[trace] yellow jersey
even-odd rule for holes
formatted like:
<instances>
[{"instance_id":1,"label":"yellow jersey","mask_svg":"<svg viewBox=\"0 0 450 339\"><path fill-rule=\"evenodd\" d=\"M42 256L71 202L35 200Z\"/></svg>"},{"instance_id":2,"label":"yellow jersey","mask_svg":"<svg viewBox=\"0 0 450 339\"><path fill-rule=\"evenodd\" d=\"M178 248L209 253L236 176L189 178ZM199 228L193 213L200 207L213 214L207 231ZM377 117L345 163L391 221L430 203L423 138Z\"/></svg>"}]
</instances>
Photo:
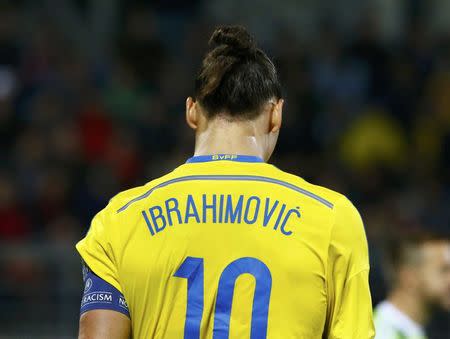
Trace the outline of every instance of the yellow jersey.
<instances>
[{"instance_id":1,"label":"yellow jersey","mask_svg":"<svg viewBox=\"0 0 450 339\"><path fill-rule=\"evenodd\" d=\"M301 178L283 171L252 156L226 155L194 156L170 173L139 187L119 193L94 218L87 234L76 246L82 258L93 272L120 291L124 296L129 308L133 338L234 338L269 339L373 338L372 305L368 282L369 263L366 236L359 213L346 197L331 190L309 183Z\"/></svg>"}]
</instances>

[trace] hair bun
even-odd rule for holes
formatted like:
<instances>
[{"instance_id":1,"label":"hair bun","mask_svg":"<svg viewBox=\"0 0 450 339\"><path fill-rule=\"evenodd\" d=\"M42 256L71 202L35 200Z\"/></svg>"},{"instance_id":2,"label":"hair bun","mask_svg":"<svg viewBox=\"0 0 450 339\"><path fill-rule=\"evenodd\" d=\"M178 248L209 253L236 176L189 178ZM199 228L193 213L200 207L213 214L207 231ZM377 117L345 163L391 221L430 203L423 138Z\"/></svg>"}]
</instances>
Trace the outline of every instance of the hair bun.
<instances>
[{"instance_id":1,"label":"hair bun","mask_svg":"<svg viewBox=\"0 0 450 339\"><path fill-rule=\"evenodd\" d=\"M211 45L217 45L215 46L225 45L230 47L234 49L241 50L252 51L256 50L256 43L252 37L244 27L240 26L222 26L217 28L216 28L211 37L209 43Z\"/></svg>"}]
</instances>

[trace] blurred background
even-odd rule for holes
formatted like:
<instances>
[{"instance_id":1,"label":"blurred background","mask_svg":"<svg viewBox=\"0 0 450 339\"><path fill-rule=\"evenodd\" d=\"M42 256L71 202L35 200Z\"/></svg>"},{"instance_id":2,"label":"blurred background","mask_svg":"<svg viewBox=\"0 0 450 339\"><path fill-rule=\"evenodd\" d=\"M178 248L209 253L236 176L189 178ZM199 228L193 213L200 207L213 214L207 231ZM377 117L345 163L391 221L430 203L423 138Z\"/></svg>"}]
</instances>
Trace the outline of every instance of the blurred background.
<instances>
[{"instance_id":1,"label":"blurred background","mask_svg":"<svg viewBox=\"0 0 450 339\"><path fill-rule=\"evenodd\" d=\"M142 184L171 170L192 155L194 139L184 120L184 99L192 93L194 74L200 63L211 31L217 24L236 23L247 26L278 66L286 97L284 125L272 163L317 184L326 186L348 195L363 215L370 246L372 294L374 305L386 296L386 285L382 256L384 243L394 237L419 229L450 234L450 0L278 0L171 0L139 1L99 0L0 0L0 338L75 338L77 331L82 284L80 261L73 246L87 231L91 218L119 191ZM450 315L441 311L435 315L428 329L430 338L450 338Z\"/></svg>"}]
</instances>

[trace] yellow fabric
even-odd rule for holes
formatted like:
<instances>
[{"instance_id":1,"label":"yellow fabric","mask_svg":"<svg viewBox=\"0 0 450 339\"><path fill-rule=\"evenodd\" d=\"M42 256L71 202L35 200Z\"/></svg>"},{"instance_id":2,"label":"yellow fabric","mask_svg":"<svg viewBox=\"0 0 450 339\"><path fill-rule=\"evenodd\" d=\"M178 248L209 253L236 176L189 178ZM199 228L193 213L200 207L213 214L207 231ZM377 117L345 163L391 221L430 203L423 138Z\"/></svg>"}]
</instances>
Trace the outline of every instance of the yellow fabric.
<instances>
[{"instance_id":1,"label":"yellow fabric","mask_svg":"<svg viewBox=\"0 0 450 339\"><path fill-rule=\"evenodd\" d=\"M91 269L102 278L116 287L124 294L130 310L133 338L183 338L187 304L187 279L173 276L187 257L204 258L204 304L201 323L201 338L213 338L214 314L219 279L226 266L238 258L253 257L263 262L269 268L272 280L268 317L267 338L287 339L292 338L374 338L368 276L369 269L367 243L362 222L358 212L344 196L330 190L314 185L265 163L249 163L219 160L210 162L184 164L167 175L142 186L118 194L94 219L86 237L77 244L77 250ZM230 322L230 338L249 338L255 286L255 278L246 272L236 279ZM220 195L231 197L234 207L242 194L243 204L240 217L234 223L219 216ZM155 225L150 213L151 207L155 213L159 205L167 224L163 230L152 235L144 215ZM185 222L188 195L192 196L201 222L192 217ZM172 226L169 225L167 207L174 208L174 201L175 197L182 218L180 223L176 212L171 212ZM209 208L203 213L203 201L211 205L216 194L216 223L212 222L214 211ZM205 178L212 175L238 176L233 179ZM276 221L284 206L284 213L276 227ZM162 227L162 218L156 220L157 227ZM278 201L269 219L269 210ZM257 211L256 200L261 202Z\"/></svg>"}]
</instances>

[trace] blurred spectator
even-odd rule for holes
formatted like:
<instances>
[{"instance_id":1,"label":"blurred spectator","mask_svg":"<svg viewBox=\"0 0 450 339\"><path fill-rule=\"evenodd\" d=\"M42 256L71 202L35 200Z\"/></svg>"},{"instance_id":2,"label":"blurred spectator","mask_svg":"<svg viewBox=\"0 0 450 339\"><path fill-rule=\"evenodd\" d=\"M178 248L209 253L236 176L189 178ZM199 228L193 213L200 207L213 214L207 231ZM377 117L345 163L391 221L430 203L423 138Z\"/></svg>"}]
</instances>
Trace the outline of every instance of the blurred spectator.
<instances>
[{"instance_id":1,"label":"blurred spectator","mask_svg":"<svg viewBox=\"0 0 450 339\"><path fill-rule=\"evenodd\" d=\"M366 112L361 112L361 115L352 121L348 129L344 135L340 149L340 153L343 161L347 167L356 171L371 172L373 168L382 168L394 170L405 166L407 155L407 147L405 135L400 125L384 111L379 109L370 109Z\"/></svg>"},{"instance_id":2,"label":"blurred spectator","mask_svg":"<svg viewBox=\"0 0 450 339\"><path fill-rule=\"evenodd\" d=\"M436 308L450 310L450 239L445 237L427 237L414 234L407 236L403 236L392 243L388 251L390 260L386 267L390 268L388 277L390 278L391 288L387 299L379 304L375 310L376 339L389 339L402 338L413 339L426 338L425 327Z\"/></svg>"},{"instance_id":3,"label":"blurred spectator","mask_svg":"<svg viewBox=\"0 0 450 339\"><path fill-rule=\"evenodd\" d=\"M23 206L21 206L17 192L15 191L13 179L5 173L0 173L0 221L1 219L0 228L0 239L10 241L12 240L19 241L25 238L31 231L31 226L27 217L22 211Z\"/></svg>"}]
</instances>

